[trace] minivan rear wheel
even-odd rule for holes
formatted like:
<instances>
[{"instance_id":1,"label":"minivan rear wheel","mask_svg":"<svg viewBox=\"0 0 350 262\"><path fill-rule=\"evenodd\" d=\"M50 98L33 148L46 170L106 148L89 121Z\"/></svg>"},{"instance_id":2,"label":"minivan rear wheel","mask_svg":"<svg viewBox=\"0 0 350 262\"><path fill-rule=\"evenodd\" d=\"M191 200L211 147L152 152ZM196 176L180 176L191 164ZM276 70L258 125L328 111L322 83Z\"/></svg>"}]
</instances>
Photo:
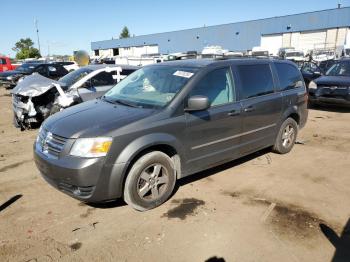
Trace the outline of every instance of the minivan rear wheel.
<instances>
[{"instance_id":1,"label":"minivan rear wheel","mask_svg":"<svg viewBox=\"0 0 350 262\"><path fill-rule=\"evenodd\" d=\"M297 137L298 130L298 126L295 120L291 118L287 118L282 124L281 126L274 145L273 147L273 151L280 154L284 154L290 152L294 145Z\"/></svg>"},{"instance_id":2,"label":"minivan rear wheel","mask_svg":"<svg viewBox=\"0 0 350 262\"><path fill-rule=\"evenodd\" d=\"M142 156L134 163L130 170L125 183L124 192L124 201L133 208L140 211L145 211L157 207L166 201L170 196L174 188L176 180L176 173L172 159L164 153L159 151L153 151Z\"/></svg>"}]
</instances>

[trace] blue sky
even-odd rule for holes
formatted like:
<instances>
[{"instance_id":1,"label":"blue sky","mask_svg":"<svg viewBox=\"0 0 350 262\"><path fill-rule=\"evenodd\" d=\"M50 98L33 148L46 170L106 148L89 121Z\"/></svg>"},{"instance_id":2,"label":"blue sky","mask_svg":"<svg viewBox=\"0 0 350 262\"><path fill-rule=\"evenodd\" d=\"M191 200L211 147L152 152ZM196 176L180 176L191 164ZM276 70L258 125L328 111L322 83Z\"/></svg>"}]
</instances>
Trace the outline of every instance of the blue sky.
<instances>
[{"instance_id":1,"label":"blue sky","mask_svg":"<svg viewBox=\"0 0 350 262\"><path fill-rule=\"evenodd\" d=\"M118 36L124 25L128 26L131 34L139 35L212 25L242 21L332 8L336 8L339 2L344 6L350 6L350 0L294 0L290 1L280 0L243 0L239 1L233 0L148 0L143 1L139 0L29 0L18 0L12 1L0 0L1 17L0 36L0 53L14 55L11 49L19 38L30 37L37 44L34 22L35 17L38 21L42 54L46 55L50 46L50 54L72 54L73 50L85 50L90 51L90 45L91 41L110 39Z\"/></svg>"}]
</instances>

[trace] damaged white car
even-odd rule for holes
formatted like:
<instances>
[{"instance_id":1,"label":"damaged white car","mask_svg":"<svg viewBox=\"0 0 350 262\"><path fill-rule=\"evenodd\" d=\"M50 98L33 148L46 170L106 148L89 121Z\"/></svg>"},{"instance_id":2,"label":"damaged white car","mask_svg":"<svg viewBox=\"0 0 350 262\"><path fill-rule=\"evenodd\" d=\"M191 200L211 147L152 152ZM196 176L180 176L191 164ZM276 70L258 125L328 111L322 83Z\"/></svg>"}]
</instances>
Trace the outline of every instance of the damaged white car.
<instances>
[{"instance_id":1,"label":"damaged white car","mask_svg":"<svg viewBox=\"0 0 350 262\"><path fill-rule=\"evenodd\" d=\"M66 108L76 104L103 96L109 89L128 75L140 68L139 67L126 65L102 65L91 65L83 67L70 73L56 81L42 76L38 74L34 74L26 77L21 81L17 85L12 91L12 97L14 116L14 125L22 130L38 127L47 117Z\"/></svg>"}]
</instances>

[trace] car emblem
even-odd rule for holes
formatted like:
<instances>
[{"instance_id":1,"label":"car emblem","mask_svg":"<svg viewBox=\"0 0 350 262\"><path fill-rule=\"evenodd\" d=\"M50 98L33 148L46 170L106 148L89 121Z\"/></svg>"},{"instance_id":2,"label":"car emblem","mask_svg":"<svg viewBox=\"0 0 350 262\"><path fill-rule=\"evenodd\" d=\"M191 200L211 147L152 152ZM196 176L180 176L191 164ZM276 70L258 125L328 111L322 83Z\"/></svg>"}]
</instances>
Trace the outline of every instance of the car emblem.
<instances>
[{"instance_id":1,"label":"car emblem","mask_svg":"<svg viewBox=\"0 0 350 262\"><path fill-rule=\"evenodd\" d=\"M337 86L331 86L330 89L333 90L337 89Z\"/></svg>"}]
</instances>

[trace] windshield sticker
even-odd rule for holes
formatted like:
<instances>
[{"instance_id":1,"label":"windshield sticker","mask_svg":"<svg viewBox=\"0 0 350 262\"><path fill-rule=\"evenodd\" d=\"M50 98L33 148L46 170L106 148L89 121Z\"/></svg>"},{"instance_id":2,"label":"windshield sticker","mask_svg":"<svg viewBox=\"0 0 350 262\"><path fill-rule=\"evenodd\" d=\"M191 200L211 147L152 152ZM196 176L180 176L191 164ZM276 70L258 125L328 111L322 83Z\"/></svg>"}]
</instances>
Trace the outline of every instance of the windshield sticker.
<instances>
[{"instance_id":1,"label":"windshield sticker","mask_svg":"<svg viewBox=\"0 0 350 262\"><path fill-rule=\"evenodd\" d=\"M189 72L181 71L176 71L173 75L182 77L187 78L189 78L193 76L193 73Z\"/></svg>"}]
</instances>

